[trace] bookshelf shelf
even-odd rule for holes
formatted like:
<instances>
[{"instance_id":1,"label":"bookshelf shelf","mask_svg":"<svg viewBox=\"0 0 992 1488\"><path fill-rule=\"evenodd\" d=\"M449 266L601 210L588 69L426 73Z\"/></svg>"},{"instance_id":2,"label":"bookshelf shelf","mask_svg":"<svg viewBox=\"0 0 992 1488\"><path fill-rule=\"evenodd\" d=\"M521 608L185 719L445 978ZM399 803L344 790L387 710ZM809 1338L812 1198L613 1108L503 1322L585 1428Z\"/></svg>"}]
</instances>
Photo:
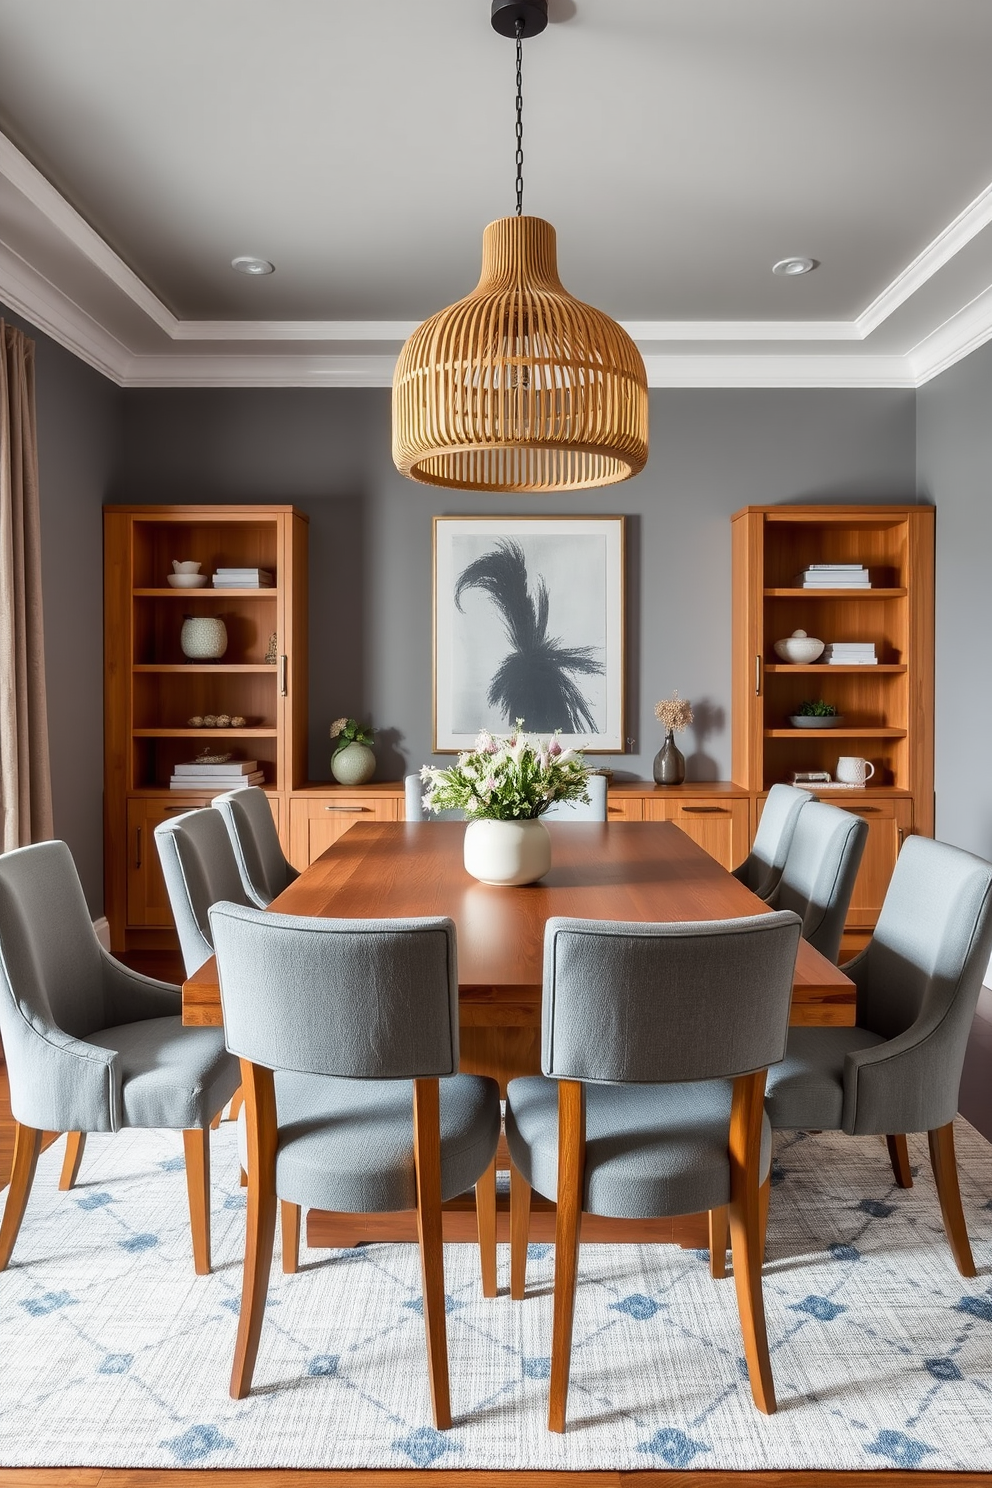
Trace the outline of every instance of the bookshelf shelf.
<instances>
[{"instance_id":1,"label":"bookshelf shelf","mask_svg":"<svg viewBox=\"0 0 992 1488\"><path fill-rule=\"evenodd\" d=\"M906 664L886 663L877 663L865 665L837 663L794 664L790 663L768 663L764 669L768 674L860 674L868 672L875 674L892 675L904 675L907 670Z\"/></svg>"},{"instance_id":2,"label":"bookshelf shelf","mask_svg":"<svg viewBox=\"0 0 992 1488\"><path fill-rule=\"evenodd\" d=\"M881 600L907 598L907 592L905 588L860 587L847 589L823 587L809 588L783 587L765 588L764 593L766 598L809 599L819 600L832 599Z\"/></svg>"}]
</instances>

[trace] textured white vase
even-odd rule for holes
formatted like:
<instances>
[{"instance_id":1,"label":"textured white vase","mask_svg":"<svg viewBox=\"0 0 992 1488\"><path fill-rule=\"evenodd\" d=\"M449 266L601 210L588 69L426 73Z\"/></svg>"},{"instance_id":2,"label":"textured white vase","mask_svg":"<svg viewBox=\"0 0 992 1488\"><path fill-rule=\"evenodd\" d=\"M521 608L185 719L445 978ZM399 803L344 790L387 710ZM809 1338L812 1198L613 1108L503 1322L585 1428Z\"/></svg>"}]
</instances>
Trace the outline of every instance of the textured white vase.
<instances>
[{"instance_id":1,"label":"textured white vase","mask_svg":"<svg viewBox=\"0 0 992 1488\"><path fill-rule=\"evenodd\" d=\"M464 864L467 872L481 882L501 886L529 884L541 878L551 867L551 838L543 822L537 819L503 821L488 819L469 821L466 827L464 842Z\"/></svg>"},{"instance_id":2,"label":"textured white vase","mask_svg":"<svg viewBox=\"0 0 992 1488\"><path fill-rule=\"evenodd\" d=\"M341 749L333 753L331 759L331 771L335 779L340 783L347 786L360 786L372 779L377 762L371 748L354 740Z\"/></svg>"},{"instance_id":3,"label":"textured white vase","mask_svg":"<svg viewBox=\"0 0 992 1488\"><path fill-rule=\"evenodd\" d=\"M180 635L180 644L184 655L191 660L213 660L220 659L226 651L228 640L226 627L222 618L213 616L185 616Z\"/></svg>"}]
</instances>

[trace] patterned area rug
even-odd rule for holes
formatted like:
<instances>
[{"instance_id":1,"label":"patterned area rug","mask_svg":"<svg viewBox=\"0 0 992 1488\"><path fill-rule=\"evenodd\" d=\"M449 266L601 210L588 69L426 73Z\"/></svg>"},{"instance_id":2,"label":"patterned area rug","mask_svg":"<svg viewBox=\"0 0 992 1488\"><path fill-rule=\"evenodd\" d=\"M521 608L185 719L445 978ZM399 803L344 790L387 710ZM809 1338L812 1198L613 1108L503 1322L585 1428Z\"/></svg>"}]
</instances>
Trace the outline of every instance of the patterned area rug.
<instances>
[{"instance_id":1,"label":"patterned area rug","mask_svg":"<svg viewBox=\"0 0 992 1488\"><path fill-rule=\"evenodd\" d=\"M992 1148L962 1122L958 1142L966 1210L980 1274L973 1282L958 1277L944 1239L923 1142L910 1139L920 1178L911 1192L895 1189L881 1141L794 1133L778 1140L764 1286L779 1413L767 1419L753 1409L744 1369L733 1282L709 1279L706 1254L659 1246L590 1246L582 1248L567 1435L555 1438L545 1430L553 1247L532 1246L526 1302L481 1299L475 1247L448 1246L445 1257L454 1429L438 1434L430 1424L417 1258L414 1246L374 1245L336 1253L305 1250L300 1274L285 1278L275 1264L253 1394L237 1403L226 1394L239 1300L244 1195L237 1185L234 1129L227 1123L214 1139L214 1275L198 1279L192 1272L180 1136L166 1132L90 1138L77 1190L57 1193L63 1143L44 1154L12 1265L0 1279L0 1465L216 1467L856 1469L988 1470L992 1454ZM508 1248L500 1247L501 1285L507 1286Z\"/></svg>"}]
</instances>

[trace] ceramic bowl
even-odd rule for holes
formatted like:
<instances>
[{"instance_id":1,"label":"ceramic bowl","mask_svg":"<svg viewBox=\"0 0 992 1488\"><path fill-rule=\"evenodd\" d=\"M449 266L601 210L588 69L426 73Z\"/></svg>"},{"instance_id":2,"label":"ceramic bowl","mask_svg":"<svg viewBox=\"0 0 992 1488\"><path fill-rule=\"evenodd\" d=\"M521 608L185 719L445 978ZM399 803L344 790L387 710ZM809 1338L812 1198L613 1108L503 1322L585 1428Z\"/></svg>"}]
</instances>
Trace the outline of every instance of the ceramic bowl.
<instances>
[{"instance_id":1,"label":"ceramic bowl","mask_svg":"<svg viewBox=\"0 0 992 1488\"><path fill-rule=\"evenodd\" d=\"M774 649L778 657L785 662L795 664L814 664L823 652L825 643L817 638L804 635L793 635L774 643Z\"/></svg>"},{"instance_id":2,"label":"ceramic bowl","mask_svg":"<svg viewBox=\"0 0 992 1488\"><path fill-rule=\"evenodd\" d=\"M206 586L209 575L187 572L169 574L166 579L171 587L184 588L200 588Z\"/></svg>"},{"instance_id":3,"label":"ceramic bowl","mask_svg":"<svg viewBox=\"0 0 992 1488\"><path fill-rule=\"evenodd\" d=\"M841 726L845 722L843 715L823 716L791 715L789 721L792 727L804 729L829 729Z\"/></svg>"},{"instance_id":4,"label":"ceramic bowl","mask_svg":"<svg viewBox=\"0 0 992 1488\"><path fill-rule=\"evenodd\" d=\"M198 572L202 566L200 562L191 560L180 561L178 560L173 560L173 569L176 574L194 574Z\"/></svg>"}]
</instances>

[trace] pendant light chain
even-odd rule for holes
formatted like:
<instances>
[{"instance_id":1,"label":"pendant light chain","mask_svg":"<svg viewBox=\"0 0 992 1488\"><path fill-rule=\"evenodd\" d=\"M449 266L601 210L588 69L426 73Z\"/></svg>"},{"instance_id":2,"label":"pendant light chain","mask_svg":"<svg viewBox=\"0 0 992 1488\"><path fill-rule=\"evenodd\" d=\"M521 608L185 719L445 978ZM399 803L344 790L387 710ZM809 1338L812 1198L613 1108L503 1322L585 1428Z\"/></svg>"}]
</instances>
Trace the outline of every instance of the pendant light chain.
<instances>
[{"instance_id":1,"label":"pendant light chain","mask_svg":"<svg viewBox=\"0 0 992 1488\"><path fill-rule=\"evenodd\" d=\"M523 18L518 18L515 25L516 51L516 152L515 156L516 166L516 217L522 216L523 202L523 165L524 161L523 146L522 51L522 42L524 27Z\"/></svg>"}]
</instances>

